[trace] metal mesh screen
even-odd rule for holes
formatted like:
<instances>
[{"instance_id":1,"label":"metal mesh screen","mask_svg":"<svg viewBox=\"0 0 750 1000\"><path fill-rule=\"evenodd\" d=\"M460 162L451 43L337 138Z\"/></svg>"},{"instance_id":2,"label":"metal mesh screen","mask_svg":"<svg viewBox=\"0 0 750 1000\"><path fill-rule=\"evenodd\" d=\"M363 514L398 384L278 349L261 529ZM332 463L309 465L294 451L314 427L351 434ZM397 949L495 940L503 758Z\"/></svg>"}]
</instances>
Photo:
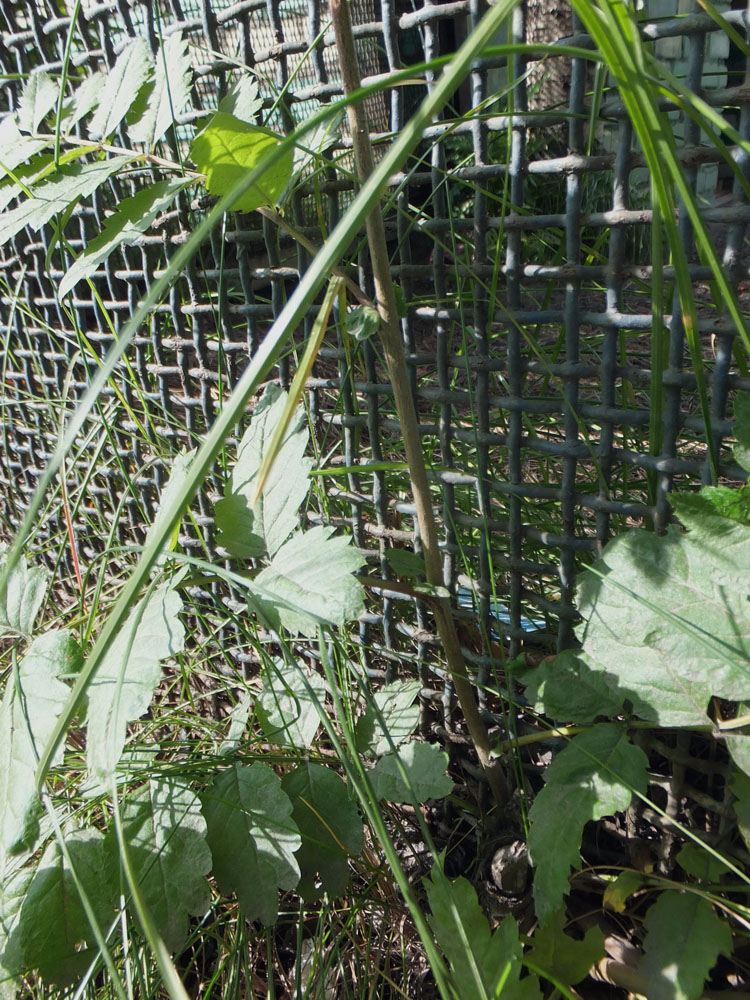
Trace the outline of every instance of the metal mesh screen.
<instances>
[{"instance_id":1,"label":"metal mesh screen","mask_svg":"<svg viewBox=\"0 0 750 1000\"><path fill-rule=\"evenodd\" d=\"M426 130L419 154L392 183L386 217L396 278L407 306L403 329L426 453L442 521L445 579L458 594L467 652L482 684L502 657L492 634L509 641L511 654L527 639L551 648L572 642L575 572L617 531L636 523L667 524L669 489L707 480L706 448L679 310L669 297L653 307L648 180L620 100L583 60L555 59L533 62L483 58L442 117ZM51 503L39 544L69 561L65 508L71 512L83 563L93 564L104 547L141 542L175 452L200 438L307 263L307 254L257 216L230 216L142 330L65 469L66 491ZM187 197L134 247L118 250L94 276L95 294L79 283L70 308L57 300L54 286L70 263L47 229L25 232L1 252L3 368L2 508L7 532L16 525L65 418L135 303L184 239L201 205ZM277 123L287 131L318 102L340 95L325 3L314 0L165 0L82 3L73 48L76 67L111 66L128 38L140 32L156 52L160 37L179 30L189 39L195 72L191 108L168 142L172 158L185 153L184 130L225 93L238 66L254 67L268 102L287 87ZM327 465L362 465L355 475L324 477L307 516L352 524L355 539L388 576L385 548L414 543L406 473L367 467L403 457L391 393L375 344L365 342L355 357L328 339L309 383L308 404ZM353 4L363 75L371 77L451 51L482 14L482 1L363 0ZM750 138L746 63L708 15L684 9L659 3L643 13L645 36L708 102L732 115L743 136ZM750 213L739 188L717 171L720 154L702 140L693 122L673 120L689 182L701 197L729 274L744 296L748 265L744 236ZM59 72L70 23L50 0L4 3L0 62L4 107L14 109L24 75L37 66ZM733 365L734 330L711 295L708 269L692 265L722 475L739 478L725 443L730 393L750 386ZM420 664L425 685L435 685L432 622L421 605L387 591L360 624L363 643L382 664L404 657ZM352 192L347 138L328 151L329 166L297 195L290 210L295 226L319 243ZM564 32L586 45L567 8L536 3L517 10L508 31L512 41ZM108 203L132 193L120 178L77 207L65 230L71 250L79 250L100 230ZM423 89L413 84L370 100L368 110L378 143L399 131ZM220 467L195 505L182 542L198 553L213 551L212 496L223 488ZM650 404L656 350L663 352L665 402L661 422L654 426ZM744 34L745 12L727 11L725 17ZM287 384L294 357L281 360L277 375ZM360 249L360 281L369 286L367 254ZM686 213L679 220L685 245L693 245Z\"/></svg>"}]
</instances>

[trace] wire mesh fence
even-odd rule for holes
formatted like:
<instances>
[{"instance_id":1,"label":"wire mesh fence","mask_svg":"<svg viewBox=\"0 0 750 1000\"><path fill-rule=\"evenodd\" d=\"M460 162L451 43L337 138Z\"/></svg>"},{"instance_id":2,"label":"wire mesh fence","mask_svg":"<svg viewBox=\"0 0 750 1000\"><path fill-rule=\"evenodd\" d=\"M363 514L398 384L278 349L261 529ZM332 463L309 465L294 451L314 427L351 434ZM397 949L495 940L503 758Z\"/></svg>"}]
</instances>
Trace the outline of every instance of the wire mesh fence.
<instances>
[{"instance_id":1,"label":"wire mesh fence","mask_svg":"<svg viewBox=\"0 0 750 1000\"><path fill-rule=\"evenodd\" d=\"M394 275L404 303L402 327L436 506L440 509L445 580L456 596L465 650L482 690L496 665L530 640L544 649L573 642L575 573L618 531L633 524L667 525L669 489L709 480L706 439L670 265L656 266L647 172L623 106L606 77L587 60L499 49L508 42L551 40L586 47L589 42L565 5L531 4L518 8L497 51L484 55L441 118L425 130L421 149L389 186L386 218ZM93 565L104 551L118 573L117 547L141 543L177 451L193 447L212 421L309 261L308 251L259 216L229 215L136 338L63 472L65 487L50 504L38 543L60 557L69 574L74 547L84 565ZM132 247L122 247L63 303L55 292L74 255L98 234L110 208L143 182L137 175L113 178L64 220L64 242L51 226L22 231L0 250L3 357L2 518L7 533L16 526L63 424L134 305L164 269L206 206L191 190ZM59 74L69 39L76 74L111 66L129 39L141 34L155 54L162 39L179 32L189 43L194 72L190 109L179 115L163 153L180 163L189 138L244 68L254 71L272 124L285 131L341 92L326 4L317 0L81 3L74 26L49 0L3 4L0 66L6 110L16 109L23 80L37 67ZM352 345L328 336L308 384L307 404L323 469L307 518L351 525L356 542L389 580L388 547L418 546L391 390L375 344ZM407 85L379 92L367 104L375 147L385 148L437 75L428 62L453 51L484 11L482 1L354 0L355 33L365 83L428 61ZM660 3L642 11L642 30L656 52L750 139L746 59L710 15ZM750 214L740 185L689 116L673 117L680 156L743 305L749 285L745 233ZM693 252L691 268L721 476L741 478L728 452L731 395L750 382L732 353L737 332L713 292L709 271ZM359 627L372 667L412 661L437 699L435 639L426 608L401 593L384 589ZM308 175L284 207L289 219L311 242L320 245L353 194L350 142L344 130L324 152L325 166ZM213 553L212 502L224 486L219 466L195 504L181 543L196 554ZM363 289L371 290L365 245L353 248ZM295 351L278 361L278 379L288 385ZM684 210L679 220L684 243L692 248L692 224ZM725 11L726 21L745 34L744 11ZM232 653L231 623L223 623L221 646ZM311 332L312 312L297 342Z\"/></svg>"}]
</instances>

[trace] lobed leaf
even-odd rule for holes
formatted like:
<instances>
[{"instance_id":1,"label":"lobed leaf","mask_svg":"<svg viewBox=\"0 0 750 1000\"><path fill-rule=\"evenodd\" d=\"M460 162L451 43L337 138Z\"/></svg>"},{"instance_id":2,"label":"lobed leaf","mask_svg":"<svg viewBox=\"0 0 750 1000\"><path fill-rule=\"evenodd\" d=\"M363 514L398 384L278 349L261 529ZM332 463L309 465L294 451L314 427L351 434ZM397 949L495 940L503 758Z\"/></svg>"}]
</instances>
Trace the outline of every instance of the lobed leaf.
<instances>
[{"instance_id":1,"label":"lobed leaf","mask_svg":"<svg viewBox=\"0 0 750 1000\"><path fill-rule=\"evenodd\" d=\"M450 794L453 788L453 781L446 774L449 756L436 745L422 742L415 742L404 745L397 751L385 755L367 772L377 799L397 803L423 802L431 798L440 798Z\"/></svg>"},{"instance_id":2,"label":"lobed leaf","mask_svg":"<svg viewBox=\"0 0 750 1000\"><path fill-rule=\"evenodd\" d=\"M105 139L112 134L124 118L152 71L152 63L147 40L140 36L133 39L117 58L114 66L107 75L96 112L89 125L88 134L96 139Z\"/></svg>"},{"instance_id":3,"label":"lobed leaf","mask_svg":"<svg viewBox=\"0 0 750 1000\"><path fill-rule=\"evenodd\" d=\"M550 919L546 925L537 929L532 940L533 948L526 958L544 973L549 973L553 979L566 986L575 985L587 976L594 964L605 955L605 935L599 927L590 927L582 940L577 940L565 933L566 919L565 909L561 908Z\"/></svg>"},{"instance_id":4,"label":"lobed leaf","mask_svg":"<svg viewBox=\"0 0 750 1000\"><path fill-rule=\"evenodd\" d=\"M605 723L577 736L551 763L545 774L545 786L536 797L530 811L529 854L535 868L534 893L537 915L542 925L552 918L569 888L568 881L571 867L580 868L580 846L583 827L587 821L610 815L628 808L634 790L646 794L648 759L641 749L631 744L623 727Z\"/></svg>"},{"instance_id":5,"label":"lobed leaf","mask_svg":"<svg viewBox=\"0 0 750 1000\"><path fill-rule=\"evenodd\" d=\"M293 889L299 880L300 870L294 855L301 845L301 838L292 817L292 804L283 790L279 779L269 767L257 762L249 766L235 765L222 772L203 796L203 810L207 825L207 836L213 857L213 869L217 882L223 893L235 892L246 919L262 921L267 926L275 921L278 910L278 889Z\"/></svg>"},{"instance_id":6,"label":"lobed leaf","mask_svg":"<svg viewBox=\"0 0 750 1000\"><path fill-rule=\"evenodd\" d=\"M420 710L416 700L421 689L421 683L417 681L395 681L373 694L372 699L365 712L356 723L355 738L359 753L379 756L391 750L410 737L418 725Z\"/></svg>"},{"instance_id":7,"label":"lobed leaf","mask_svg":"<svg viewBox=\"0 0 750 1000\"><path fill-rule=\"evenodd\" d=\"M177 115L183 110L189 99L192 73L187 44L180 32L167 37L163 42L156 57L156 67L153 82L142 93L133 112L138 118L128 126L128 135L132 142L145 144L149 150L160 140Z\"/></svg>"},{"instance_id":8,"label":"lobed leaf","mask_svg":"<svg viewBox=\"0 0 750 1000\"><path fill-rule=\"evenodd\" d=\"M262 689L256 704L256 713L265 737L275 745L304 749L309 748L320 725L317 703L325 703L326 687L323 677L314 673L308 674L301 665L286 662L281 659L275 659L261 670Z\"/></svg>"},{"instance_id":9,"label":"lobed leaf","mask_svg":"<svg viewBox=\"0 0 750 1000\"><path fill-rule=\"evenodd\" d=\"M44 70L35 70L30 73L20 97L17 118L18 127L22 132L36 133L41 122L52 109L56 106L59 93L59 87Z\"/></svg>"}]
</instances>

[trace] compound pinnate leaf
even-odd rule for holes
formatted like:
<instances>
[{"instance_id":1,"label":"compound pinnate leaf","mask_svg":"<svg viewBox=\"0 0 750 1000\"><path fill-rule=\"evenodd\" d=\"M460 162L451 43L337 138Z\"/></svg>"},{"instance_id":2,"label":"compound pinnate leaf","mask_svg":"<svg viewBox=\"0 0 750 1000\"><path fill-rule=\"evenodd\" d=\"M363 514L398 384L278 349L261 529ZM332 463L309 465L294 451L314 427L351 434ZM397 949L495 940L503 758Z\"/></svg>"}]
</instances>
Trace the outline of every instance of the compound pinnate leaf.
<instances>
[{"instance_id":1,"label":"compound pinnate leaf","mask_svg":"<svg viewBox=\"0 0 750 1000\"><path fill-rule=\"evenodd\" d=\"M108 779L113 774L125 743L127 724L143 715L148 708L155 688L161 677L161 660L182 650L184 642L184 628L178 616L183 604L178 593L166 584L155 589L137 604L107 651L88 688L87 735L87 765L96 785L97 781L103 789L109 788Z\"/></svg>"},{"instance_id":2,"label":"compound pinnate leaf","mask_svg":"<svg viewBox=\"0 0 750 1000\"><path fill-rule=\"evenodd\" d=\"M517 924L512 916L507 916L500 927L493 933L479 905L476 893L471 884L463 877L451 882L438 871L434 871L425 886L431 911L430 922L438 942L448 960L462 1000L487 1000L488 996L508 1000L527 1000L541 996L536 977L519 980L522 969L522 948L519 938Z\"/></svg>"},{"instance_id":3,"label":"compound pinnate leaf","mask_svg":"<svg viewBox=\"0 0 750 1000\"><path fill-rule=\"evenodd\" d=\"M40 803L35 786L35 774L39 755L52 735L58 718L70 694L70 688L59 678L77 671L81 662L80 650L68 631L56 630L37 636L18 666L17 679L11 673L8 678L0 711L0 861L6 854L33 848L38 834ZM61 749L55 757L55 763L61 759Z\"/></svg>"},{"instance_id":4,"label":"compound pinnate leaf","mask_svg":"<svg viewBox=\"0 0 750 1000\"><path fill-rule=\"evenodd\" d=\"M420 681L396 681L375 693L365 712L356 723L355 734L358 751L363 754L371 754L379 756L391 750L409 738L418 725L420 710L416 700L422 687Z\"/></svg>"},{"instance_id":5,"label":"compound pinnate leaf","mask_svg":"<svg viewBox=\"0 0 750 1000\"><path fill-rule=\"evenodd\" d=\"M97 112L91 120L88 131L90 136L96 139L109 137L124 118L152 71L152 63L147 40L139 35L121 53L112 69L107 76L100 98Z\"/></svg>"},{"instance_id":6,"label":"compound pinnate leaf","mask_svg":"<svg viewBox=\"0 0 750 1000\"><path fill-rule=\"evenodd\" d=\"M105 849L103 836L94 829L82 829L65 835L65 846L70 860L69 864L56 840L51 842L41 859L26 892L6 949L11 965L26 970L35 969L46 982L61 985L72 983L81 976L98 955L96 940L84 908L76 879L85 894L101 933L105 936L115 915L114 902L118 894L113 867Z\"/></svg>"},{"instance_id":7,"label":"compound pinnate leaf","mask_svg":"<svg viewBox=\"0 0 750 1000\"><path fill-rule=\"evenodd\" d=\"M173 780L162 779L151 781L124 796L121 808L123 832L129 856L144 902L157 929L169 950L176 951L184 944L188 930L188 915L203 916L209 908L211 898L209 885L205 877L211 869L211 854L206 837L207 830L199 799L191 789ZM119 856L118 843L112 831L107 836L107 849L115 864Z\"/></svg>"},{"instance_id":8,"label":"compound pinnate leaf","mask_svg":"<svg viewBox=\"0 0 750 1000\"><path fill-rule=\"evenodd\" d=\"M218 105L218 112L227 113L240 120L251 124L255 122L258 114L263 106L263 99L260 95L256 78L250 74L246 73L241 75L228 92L220 101Z\"/></svg>"},{"instance_id":9,"label":"compound pinnate leaf","mask_svg":"<svg viewBox=\"0 0 750 1000\"><path fill-rule=\"evenodd\" d=\"M602 724L578 736L552 761L545 775L546 784L536 797L530 811L529 853L535 869L534 894L537 915L542 925L555 914L569 888L568 881L571 867L579 868L581 835L586 822L624 810L629 806L633 791L646 794L648 760L643 751L630 743L623 728L614 724Z\"/></svg>"},{"instance_id":10,"label":"compound pinnate leaf","mask_svg":"<svg viewBox=\"0 0 750 1000\"><path fill-rule=\"evenodd\" d=\"M249 427L243 436L225 498L216 505L216 520L220 533L218 541L237 557L256 557L267 553L273 556L298 525L298 512L309 491L312 460L304 455L310 438L303 411L300 407L291 423L266 480L262 494L256 499L257 476L277 425L284 411L287 394L274 386L269 386L256 409Z\"/></svg>"},{"instance_id":11,"label":"compound pinnate leaf","mask_svg":"<svg viewBox=\"0 0 750 1000\"><path fill-rule=\"evenodd\" d=\"M47 590L49 574L45 569L37 566L30 567L22 554L7 580L5 593L0 604L0 634L4 631L9 631L24 635L30 635ZM0 550L0 574L4 572L7 560L4 548Z\"/></svg>"},{"instance_id":12,"label":"compound pinnate leaf","mask_svg":"<svg viewBox=\"0 0 750 1000\"><path fill-rule=\"evenodd\" d=\"M633 530L613 541L595 568L605 576L590 571L583 574L579 588L579 608L587 621L581 636L592 667L606 672L610 685L617 684L621 694L631 701L637 714L667 727L707 723L706 709L712 695L739 702L750 695L750 538L750 527L718 516L698 517L687 536L674 530L661 537L642 530Z\"/></svg>"},{"instance_id":13,"label":"compound pinnate leaf","mask_svg":"<svg viewBox=\"0 0 750 1000\"><path fill-rule=\"evenodd\" d=\"M276 659L264 666L261 674L262 682L261 693L256 703L256 713L265 737L275 745L306 749L310 747L320 724L316 702L324 703L327 688L322 677L314 673L309 674L298 664Z\"/></svg>"},{"instance_id":14,"label":"compound pinnate leaf","mask_svg":"<svg viewBox=\"0 0 750 1000\"><path fill-rule=\"evenodd\" d=\"M268 766L256 762L248 767L236 764L222 773L203 796L203 810L207 825L207 835L213 858L213 869L218 885L225 894L236 892L242 910L248 921L258 919L266 925L274 923L278 910L278 889L294 889L301 873L294 855L301 845L299 832L292 818L292 804L283 790L279 779Z\"/></svg>"},{"instance_id":15,"label":"compound pinnate leaf","mask_svg":"<svg viewBox=\"0 0 750 1000\"><path fill-rule=\"evenodd\" d=\"M60 282L59 293L61 297L68 293L77 282L91 276L118 246L132 244L151 226L155 219L171 206L178 192L193 182L189 179L177 178L158 182L119 203L118 210L106 220L101 232L90 242L69 269Z\"/></svg>"},{"instance_id":16,"label":"compound pinnate leaf","mask_svg":"<svg viewBox=\"0 0 750 1000\"><path fill-rule=\"evenodd\" d=\"M0 122L0 149L3 153L0 157L0 179L5 178L9 171L15 171L17 166L26 161L49 145L50 140L33 138L29 136L21 134L13 116L9 115Z\"/></svg>"},{"instance_id":17,"label":"compound pinnate leaf","mask_svg":"<svg viewBox=\"0 0 750 1000\"><path fill-rule=\"evenodd\" d=\"M63 115L61 126L62 132L69 132L74 125L98 106L106 81L106 75L98 70L84 77L78 84L72 96L63 104Z\"/></svg>"},{"instance_id":18,"label":"compound pinnate leaf","mask_svg":"<svg viewBox=\"0 0 750 1000\"><path fill-rule=\"evenodd\" d=\"M194 139L190 149L190 155L198 170L206 176L206 186L209 192L218 196L226 194L253 169L261 165L278 145L280 137L264 129L249 124L225 112L217 112L203 131ZM280 159L275 161L233 205L234 211L251 212L260 206L275 206L292 175L293 153L291 147Z\"/></svg>"},{"instance_id":19,"label":"compound pinnate leaf","mask_svg":"<svg viewBox=\"0 0 750 1000\"><path fill-rule=\"evenodd\" d=\"M353 574L362 566L363 557L346 536L333 536L334 528L320 525L305 532L296 532L276 553L270 563L252 582L255 603L272 628L314 637L321 625L339 626L356 619L364 607L363 588Z\"/></svg>"},{"instance_id":20,"label":"compound pinnate leaf","mask_svg":"<svg viewBox=\"0 0 750 1000\"><path fill-rule=\"evenodd\" d=\"M18 127L23 131L31 133L37 132L39 125L45 117L56 105L59 93L59 87L44 70L36 70L30 74L21 94L17 116Z\"/></svg>"},{"instance_id":21,"label":"compound pinnate leaf","mask_svg":"<svg viewBox=\"0 0 750 1000\"><path fill-rule=\"evenodd\" d=\"M663 891L647 913L644 923L646 934L643 945L644 953L639 970L649 986L649 1000L695 1000L702 995L705 980L721 953L730 955L732 951L732 935L729 925L717 916L708 900L693 893Z\"/></svg>"},{"instance_id":22,"label":"compound pinnate leaf","mask_svg":"<svg viewBox=\"0 0 750 1000\"><path fill-rule=\"evenodd\" d=\"M362 820L342 778L328 766L306 763L285 775L281 786L293 804L292 818L300 831L302 842L296 856L301 875L297 890L304 900L317 900L325 891L332 899L344 894L349 881L349 857L361 852L364 840Z\"/></svg>"},{"instance_id":23,"label":"compound pinnate leaf","mask_svg":"<svg viewBox=\"0 0 750 1000\"><path fill-rule=\"evenodd\" d=\"M160 140L177 115L182 111L188 102L192 73L187 43L179 32L165 39L156 57L155 71L153 81L148 87L144 88L132 110L137 119L128 128L128 135L132 142L145 144L149 150Z\"/></svg>"},{"instance_id":24,"label":"compound pinnate leaf","mask_svg":"<svg viewBox=\"0 0 750 1000\"><path fill-rule=\"evenodd\" d=\"M367 774L378 799L398 803L423 802L431 798L442 798L453 790L453 781L445 774L448 764L448 755L435 744L415 742L407 744L396 751L383 756Z\"/></svg>"},{"instance_id":25,"label":"compound pinnate leaf","mask_svg":"<svg viewBox=\"0 0 750 1000\"><path fill-rule=\"evenodd\" d=\"M548 922L545 926L537 929L532 940L533 947L528 957L529 961L544 973L549 973L554 980L565 985L574 985L586 977L594 964L605 955L604 933L597 927L590 927L582 940L577 940L565 933L566 919L565 911L562 907Z\"/></svg>"}]
</instances>

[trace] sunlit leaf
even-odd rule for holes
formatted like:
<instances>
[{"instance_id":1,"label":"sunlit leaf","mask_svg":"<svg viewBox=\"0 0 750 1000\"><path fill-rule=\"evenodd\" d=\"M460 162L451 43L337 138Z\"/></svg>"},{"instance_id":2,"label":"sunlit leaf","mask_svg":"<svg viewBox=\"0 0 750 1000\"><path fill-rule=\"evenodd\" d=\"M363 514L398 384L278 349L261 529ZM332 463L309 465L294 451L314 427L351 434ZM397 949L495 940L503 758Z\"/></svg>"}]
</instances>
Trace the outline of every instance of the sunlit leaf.
<instances>
[{"instance_id":1,"label":"sunlit leaf","mask_svg":"<svg viewBox=\"0 0 750 1000\"><path fill-rule=\"evenodd\" d=\"M264 665L261 673L262 685L261 692L256 703L256 713L264 734L269 741L279 746L289 746L301 749L309 749L320 724L316 701L324 704L326 692L325 680L317 673L309 673L299 664L286 662L281 659L275 659L269 664Z\"/></svg>"},{"instance_id":2,"label":"sunlit leaf","mask_svg":"<svg viewBox=\"0 0 750 1000\"><path fill-rule=\"evenodd\" d=\"M95 138L105 138L111 135L126 115L152 70L152 62L147 40L139 35L131 41L118 57L114 66L108 74L101 94L98 108L89 125L88 134Z\"/></svg>"},{"instance_id":3,"label":"sunlit leaf","mask_svg":"<svg viewBox=\"0 0 750 1000\"><path fill-rule=\"evenodd\" d=\"M187 43L179 32L168 36L164 41L156 57L156 66L153 81L143 92L143 107L140 107L141 96L133 110L138 119L128 126L128 135L132 142L144 144L150 149L160 140L177 115L182 112L189 99L192 73Z\"/></svg>"},{"instance_id":4,"label":"sunlit leaf","mask_svg":"<svg viewBox=\"0 0 750 1000\"><path fill-rule=\"evenodd\" d=\"M263 106L263 99L259 92L257 78L249 73L244 73L238 78L229 91L219 102L218 107L219 112L230 114L235 118L248 123L255 123L258 114Z\"/></svg>"},{"instance_id":5,"label":"sunlit leaf","mask_svg":"<svg viewBox=\"0 0 750 1000\"><path fill-rule=\"evenodd\" d=\"M419 721L420 708L416 700L422 687L420 681L395 681L373 694L371 703L357 722L355 729L357 747L360 753L380 756L406 740L415 730Z\"/></svg>"},{"instance_id":6,"label":"sunlit leaf","mask_svg":"<svg viewBox=\"0 0 750 1000\"><path fill-rule=\"evenodd\" d=\"M445 773L448 766L448 755L435 744L413 742L400 747L397 751L384 755L368 773L374 794L378 799L398 803L415 801L420 803L432 798L442 798L453 790L453 781Z\"/></svg>"},{"instance_id":7,"label":"sunlit leaf","mask_svg":"<svg viewBox=\"0 0 750 1000\"><path fill-rule=\"evenodd\" d=\"M17 122L20 130L25 132L36 133L41 122L56 105L59 93L59 87L44 70L34 70L30 74L21 94L17 115Z\"/></svg>"},{"instance_id":8,"label":"sunlit leaf","mask_svg":"<svg viewBox=\"0 0 750 1000\"><path fill-rule=\"evenodd\" d=\"M0 634L6 631L14 632L23 635L31 635L39 611L44 601L49 581L49 573L41 566L29 566L23 553L16 564L7 581L5 594L0 604ZM5 549L0 547L0 573L4 572L7 559Z\"/></svg>"}]
</instances>

